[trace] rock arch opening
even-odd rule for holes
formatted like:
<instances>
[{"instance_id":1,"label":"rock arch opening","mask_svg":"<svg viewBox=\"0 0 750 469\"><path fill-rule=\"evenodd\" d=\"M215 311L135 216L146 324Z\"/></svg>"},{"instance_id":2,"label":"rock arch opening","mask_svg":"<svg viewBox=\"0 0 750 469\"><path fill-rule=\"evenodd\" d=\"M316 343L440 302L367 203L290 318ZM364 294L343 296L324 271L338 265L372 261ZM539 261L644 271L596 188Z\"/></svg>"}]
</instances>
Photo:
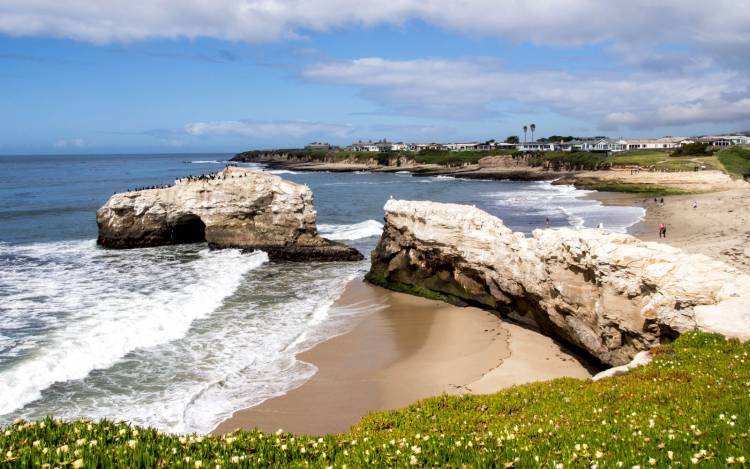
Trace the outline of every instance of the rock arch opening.
<instances>
[{"instance_id":1,"label":"rock arch opening","mask_svg":"<svg viewBox=\"0 0 750 469\"><path fill-rule=\"evenodd\" d=\"M201 218L195 215L187 215L178 219L173 226L171 232L171 240L173 244L185 244L202 242L206 241L205 233L206 225L201 219Z\"/></svg>"}]
</instances>

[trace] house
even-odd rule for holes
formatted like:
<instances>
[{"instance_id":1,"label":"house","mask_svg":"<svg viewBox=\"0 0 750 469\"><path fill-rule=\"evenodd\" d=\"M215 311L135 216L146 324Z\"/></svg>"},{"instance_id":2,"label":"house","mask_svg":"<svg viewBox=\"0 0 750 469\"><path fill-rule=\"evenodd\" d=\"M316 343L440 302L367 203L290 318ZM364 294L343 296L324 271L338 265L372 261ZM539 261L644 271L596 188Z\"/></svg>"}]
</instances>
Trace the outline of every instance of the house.
<instances>
[{"instance_id":1,"label":"house","mask_svg":"<svg viewBox=\"0 0 750 469\"><path fill-rule=\"evenodd\" d=\"M524 153L532 152L532 153L536 152L555 151L555 144L547 142L526 142L516 145L516 149L521 152L526 152Z\"/></svg>"},{"instance_id":2,"label":"house","mask_svg":"<svg viewBox=\"0 0 750 469\"><path fill-rule=\"evenodd\" d=\"M627 150L660 149L661 150L674 149L681 146L681 142L687 140L683 137L664 137L656 139L626 139L619 141L624 146L626 151Z\"/></svg>"},{"instance_id":3,"label":"house","mask_svg":"<svg viewBox=\"0 0 750 469\"><path fill-rule=\"evenodd\" d=\"M312 142L312 143L305 145L304 150L308 150L329 151L331 149L331 145L327 143L316 142Z\"/></svg>"},{"instance_id":4,"label":"house","mask_svg":"<svg viewBox=\"0 0 750 469\"><path fill-rule=\"evenodd\" d=\"M428 144L415 144L414 146L414 150L420 152L418 151L433 150L445 150L447 149L444 145L436 143L430 143Z\"/></svg>"},{"instance_id":5,"label":"house","mask_svg":"<svg viewBox=\"0 0 750 469\"><path fill-rule=\"evenodd\" d=\"M469 143L449 143L444 145L448 150L453 151L472 151L476 150L480 143L474 142Z\"/></svg>"},{"instance_id":6,"label":"house","mask_svg":"<svg viewBox=\"0 0 750 469\"><path fill-rule=\"evenodd\" d=\"M373 143L370 139L366 142L360 140L351 144L348 148L353 151L374 152L379 152L380 150L376 143Z\"/></svg>"}]
</instances>

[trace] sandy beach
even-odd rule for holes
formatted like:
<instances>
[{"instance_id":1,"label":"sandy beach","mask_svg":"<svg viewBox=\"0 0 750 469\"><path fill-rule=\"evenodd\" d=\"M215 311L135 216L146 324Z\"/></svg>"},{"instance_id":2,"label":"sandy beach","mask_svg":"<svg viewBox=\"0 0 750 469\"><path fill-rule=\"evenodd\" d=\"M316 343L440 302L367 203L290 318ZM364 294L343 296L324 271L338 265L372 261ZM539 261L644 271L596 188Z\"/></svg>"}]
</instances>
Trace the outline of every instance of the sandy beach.
<instances>
[{"instance_id":1,"label":"sandy beach","mask_svg":"<svg viewBox=\"0 0 750 469\"><path fill-rule=\"evenodd\" d=\"M221 434L238 428L274 431L279 428L301 434L343 433L369 412L403 407L420 399L442 394L488 393L517 384L561 377L588 378L592 370L551 339L514 323L504 321L491 313L477 308L461 308L444 303L392 292L356 280L350 283L337 306L372 304L385 306L382 310L362 316L350 332L327 341L297 356L301 360L314 364L319 370L308 382L286 394L266 401L255 407L239 411L216 428L214 433Z\"/></svg>"},{"instance_id":2,"label":"sandy beach","mask_svg":"<svg viewBox=\"0 0 750 469\"><path fill-rule=\"evenodd\" d=\"M279 428L301 434L318 434L344 432L369 412L400 408L420 399L441 394L491 393L513 385L562 377L587 378L596 370L548 337L477 308L462 308L439 302L388 291L357 280L350 283L337 303L339 307L368 305L383 308L359 318L351 331L320 344L297 356L300 360L314 364L319 370L308 382L284 395L268 400L255 407L238 411L214 430L217 435L237 428L273 431ZM659 241L697 253L720 259L740 269L750 270L750 191L742 188L719 192L665 197L663 201L639 194L598 192L590 196L606 204L640 206L647 210L644 220L630 228L630 233L646 241ZM669 227L666 240L658 240L658 226L663 222Z\"/></svg>"},{"instance_id":3,"label":"sandy beach","mask_svg":"<svg viewBox=\"0 0 750 469\"><path fill-rule=\"evenodd\" d=\"M741 270L750 271L750 189L734 189L725 191L699 194L670 196L660 197L655 201L653 196L649 197L642 194L628 194L609 192L600 192L590 195L606 204L640 206L647 210L643 221L631 227L630 233L643 240L663 242L690 252L703 254L723 261ZM658 233L661 222L667 226L667 237L659 240Z\"/></svg>"}]
</instances>

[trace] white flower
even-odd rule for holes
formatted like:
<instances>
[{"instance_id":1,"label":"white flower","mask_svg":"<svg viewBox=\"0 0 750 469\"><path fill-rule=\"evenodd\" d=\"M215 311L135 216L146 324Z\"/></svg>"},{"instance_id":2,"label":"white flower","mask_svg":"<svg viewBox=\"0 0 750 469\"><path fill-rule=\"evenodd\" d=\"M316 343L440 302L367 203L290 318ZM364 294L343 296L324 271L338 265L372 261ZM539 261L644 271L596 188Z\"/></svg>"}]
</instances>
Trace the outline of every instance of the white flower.
<instances>
[{"instance_id":1,"label":"white flower","mask_svg":"<svg viewBox=\"0 0 750 469\"><path fill-rule=\"evenodd\" d=\"M726 458L726 463L729 464L735 464L736 461L734 457L731 456Z\"/></svg>"},{"instance_id":2,"label":"white flower","mask_svg":"<svg viewBox=\"0 0 750 469\"><path fill-rule=\"evenodd\" d=\"M40 442L39 440L35 440L32 444L35 448L36 447L40 446Z\"/></svg>"},{"instance_id":3,"label":"white flower","mask_svg":"<svg viewBox=\"0 0 750 469\"><path fill-rule=\"evenodd\" d=\"M232 456L230 460L231 462L236 464L239 463L240 459L239 456Z\"/></svg>"},{"instance_id":4,"label":"white flower","mask_svg":"<svg viewBox=\"0 0 750 469\"><path fill-rule=\"evenodd\" d=\"M12 451L7 451L6 456L7 459L11 459L13 455Z\"/></svg>"},{"instance_id":5,"label":"white flower","mask_svg":"<svg viewBox=\"0 0 750 469\"><path fill-rule=\"evenodd\" d=\"M120 435L122 435L126 434L127 431L124 429L120 429L119 432Z\"/></svg>"},{"instance_id":6,"label":"white flower","mask_svg":"<svg viewBox=\"0 0 750 469\"><path fill-rule=\"evenodd\" d=\"M135 441L137 440L128 440L127 445L131 448L135 448L137 442Z\"/></svg>"},{"instance_id":7,"label":"white flower","mask_svg":"<svg viewBox=\"0 0 750 469\"><path fill-rule=\"evenodd\" d=\"M197 468L203 467L202 466L202 461L200 460L196 460L194 463L194 467Z\"/></svg>"},{"instance_id":8,"label":"white flower","mask_svg":"<svg viewBox=\"0 0 750 469\"><path fill-rule=\"evenodd\" d=\"M562 469L564 468L564 464L562 463L557 463L555 467L557 469Z\"/></svg>"},{"instance_id":9,"label":"white flower","mask_svg":"<svg viewBox=\"0 0 750 469\"><path fill-rule=\"evenodd\" d=\"M73 467L76 469L85 467L84 466L84 464L83 459L78 459L73 462Z\"/></svg>"},{"instance_id":10,"label":"white flower","mask_svg":"<svg viewBox=\"0 0 750 469\"><path fill-rule=\"evenodd\" d=\"M410 464L412 465L416 465L418 462L416 456L412 455L410 459Z\"/></svg>"},{"instance_id":11,"label":"white flower","mask_svg":"<svg viewBox=\"0 0 750 469\"><path fill-rule=\"evenodd\" d=\"M671 460L672 460L674 455L673 451L669 450L667 453L668 458Z\"/></svg>"},{"instance_id":12,"label":"white flower","mask_svg":"<svg viewBox=\"0 0 750 469\"><path fill-rule=\"evenodd\" d=\"M595 456L597 459L601 459L603 457L604 453L598 450L597 450L595 454Z\"/></svg>"},{"instance_id":13,"label":"white flower","mask_svg":"<svg viewBox=\"0 0 750 469\"><path fill-rule=\"evenodd\" d=\"M283 430L279 428L276 432L276 435L281 435L283 432Z\"/></svg>"},{"instance_id":14,"label":"white flower","mask_svg":"<svg viewBox=\"0 0 750 469\"><path fill-rule=\"evenodd\" d=\"M657 460L653 458L649 458L648 463L649 461L649 464L653 466L654 465L656 465Z\"/></svg>"}]
</instances>

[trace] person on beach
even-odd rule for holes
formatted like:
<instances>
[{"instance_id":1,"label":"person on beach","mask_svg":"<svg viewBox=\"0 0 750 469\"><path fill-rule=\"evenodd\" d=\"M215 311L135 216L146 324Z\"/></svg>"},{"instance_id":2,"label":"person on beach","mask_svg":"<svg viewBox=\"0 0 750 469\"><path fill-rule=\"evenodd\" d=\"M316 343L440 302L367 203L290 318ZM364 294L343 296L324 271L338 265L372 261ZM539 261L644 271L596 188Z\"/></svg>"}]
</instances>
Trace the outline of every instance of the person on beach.
<instances>
[{"instance_id":1,"label":"person on beach","mask_svg":"<svg viewBox=\"0 0 750 469\"><path fill-rule=\"evenodd\" d=\"M659 239L666 238L666 227L664 223L661 223L659 229Z\"/></svg>"},{"instance_id":2,"label":"person on beach","mask_svg":"<svg viewBox=\"0 0 750 469\"><path fill-rule=\"evenodd\" d=\"M550 226L550 222L549 217L546 217L545 224L546 224L546 228L549 228Z\"/></svg>"}]
</instances>

